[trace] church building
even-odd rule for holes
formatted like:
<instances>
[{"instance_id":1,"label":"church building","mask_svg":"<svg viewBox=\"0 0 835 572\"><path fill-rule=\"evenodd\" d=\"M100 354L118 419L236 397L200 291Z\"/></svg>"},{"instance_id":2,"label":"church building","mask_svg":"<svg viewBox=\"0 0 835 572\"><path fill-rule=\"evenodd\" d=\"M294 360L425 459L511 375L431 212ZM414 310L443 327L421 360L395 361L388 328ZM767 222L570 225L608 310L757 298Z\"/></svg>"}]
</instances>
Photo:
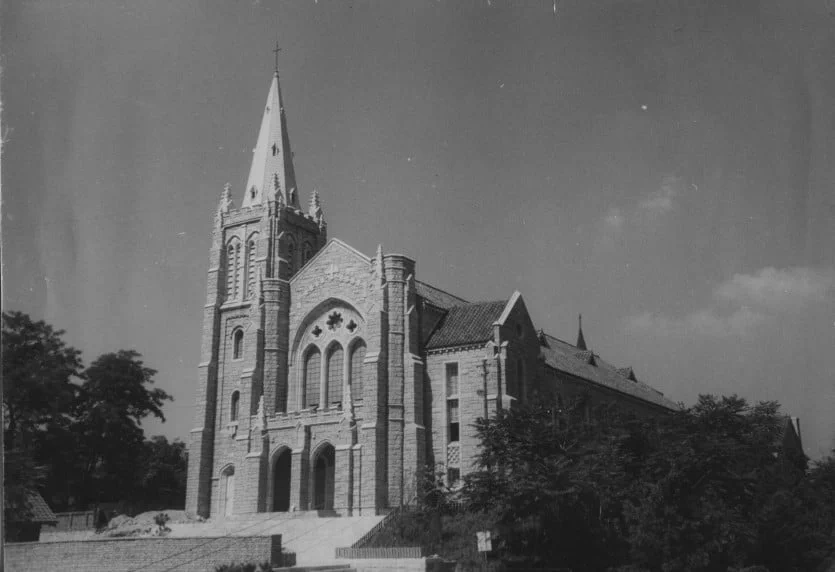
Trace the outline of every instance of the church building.
<instances>
[{"instance_id":1,"label":"church building","mask_svg":"<svg viewBox=\"0 0 835 572\"><path fill-rule=\"evenodd\" d=\"M226 184L215 215L209 260L207 298L204 310L195 425L190 438L186 511L208 518L250 513L317 510L346 515L376 514L414 499L419 477L428 465L441 469L451 483L470 472L478 447L473 421L544 394L560 403L582 393L596 403L614 402L647 415L671 410L677 406L656 390L638 380L631 368L615 368L586 347L581 325L575 345L550 336L535 325L519 291L495 301L473 303L420 280L415 259L382 249L366 255L337 239L329 239L321 199L314 190L305 210L301 205L277 70L271 83L246 186L234 192L239 208L233 205L233 188Z\"/></svg>"}]
</instances>

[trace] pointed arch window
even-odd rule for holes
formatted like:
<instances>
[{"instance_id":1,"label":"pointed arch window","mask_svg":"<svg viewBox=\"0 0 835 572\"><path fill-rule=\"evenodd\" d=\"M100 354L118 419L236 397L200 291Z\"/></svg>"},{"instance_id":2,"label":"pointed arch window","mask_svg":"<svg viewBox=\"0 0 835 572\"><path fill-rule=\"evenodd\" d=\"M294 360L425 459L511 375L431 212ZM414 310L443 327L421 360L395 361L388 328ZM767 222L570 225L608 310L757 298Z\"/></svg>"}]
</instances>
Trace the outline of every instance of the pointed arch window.
<instances>
[{"instance_id":1,"label":"pointed arch window","mask_svg":"<svg viewBox=\"0 0 835 572\"><path fill-rule=\"evenodd\" d=\"M226 252L226 291L228 300L236 299L240 295L241 263L241 244L236 238L228 244Z\"/></svg>"},{"instance_id":2,"label":"pointed arch window","mask_svg":"<svg viewBox=\"0 0 835 572\"><path fill-rule=\"evenodd\" d=\"M232 299L234 295L234 275L235 271L234 266L234 255L235 251L234 246L231 242L228 246L226 254L226 291L227 299Z\"/></svg>"},{"instance_id":3,"label":"pointed arch window","mask_svg":"<svg viewBox=\"0 0 835 572\"><path fill-rule=\"evenodd\" d=\"M340 345L336 344L331 349L328 356L327 381L327 390L328 394L327 399L328 403L334 405L341 403L343 399L343 375L344 353L343 349Z\"/></svg>"},{"instance_id":4,"label":"pointed arch window","mask_svg":"<svg viewBox=\"0 0 835 572\"><path fill-rule=\"evenodd\" d=\"M308 408L319 405L320 397L321 354L318 348L314 346L307 351L304 362L304 402L303 407Z\"/></svg>"},{"instance_id":5,"label":"pointed arch window","mask_svg":"<svg viewBox=\"0 0 835 572\"><path fill-rule=\"evenodd\" d=\"M366 346L364 342L360 341L355 344L352 349L350 367L350 376L349 383L351 387L351 395L352 401L363 400L363 373L364 361L366 353Z\"/></svg>"},{"instance_id":6,"label":"pointed arch window","mask_svg":"<svg viewBox=\"0 0 835 572\"><path fill-rule=\"evenodd\" d=\"M230 411L230 421L234 422L238 420L240 395L239 391L234 391L231 396Z\"/></svg>"},{"instance_id":7,"label":"pointed arch window","mask_svg":"<svg viewBox=\"0 0 835 572\"><path fill-rule=\"evenodd\" d=\"M233 359L241 359L243 356L243 343L244 335L243 330L239 328L234 332L233 337Z\"/></svg>"},{"instance_id":8,"label":"pointed arch window","mask_svg":"<svg viewBox=\"0 0 835 572\"><path fill-rule=\"evenodd\" d=\"M255 291L256 269L256 264L255 260L256 258L257 244L255 238L251 238L248 243L247 248L247 297L252 298Z\"/></svg>"}]
</instances>

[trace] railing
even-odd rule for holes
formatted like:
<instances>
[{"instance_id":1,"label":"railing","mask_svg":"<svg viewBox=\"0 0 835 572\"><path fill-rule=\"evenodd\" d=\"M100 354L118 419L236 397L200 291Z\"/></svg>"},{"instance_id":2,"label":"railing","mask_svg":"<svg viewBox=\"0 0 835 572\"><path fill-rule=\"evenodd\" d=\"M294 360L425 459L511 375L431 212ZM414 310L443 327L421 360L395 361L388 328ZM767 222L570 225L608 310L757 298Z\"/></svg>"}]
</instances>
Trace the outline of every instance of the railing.
<instances>
[{"instance_id":1,"label":"railing","mask_svg":"<svg viewBox=\"0 0 835 572\"><path fill-rule=\"evenodd\" d=\"M421 558L425 555L422 547L384 547L356 548L350 547L348 548L336 548L336 557L348 559L374 559L395 558L399 559L412 558Z\"/></svg>"},{"instance_id":2,"label":"railing","mask_svg":"<svg viewBox=\"0 0 835 572\"><path fill-rule=\"evenodd\" d=\"M402 508L403 507L396 507L386 514L383 519L379 522L359 539L351 545L352 549L364 548L376 534L380 531L391 521L398 515Z\"/></svg>"}]
</instances>

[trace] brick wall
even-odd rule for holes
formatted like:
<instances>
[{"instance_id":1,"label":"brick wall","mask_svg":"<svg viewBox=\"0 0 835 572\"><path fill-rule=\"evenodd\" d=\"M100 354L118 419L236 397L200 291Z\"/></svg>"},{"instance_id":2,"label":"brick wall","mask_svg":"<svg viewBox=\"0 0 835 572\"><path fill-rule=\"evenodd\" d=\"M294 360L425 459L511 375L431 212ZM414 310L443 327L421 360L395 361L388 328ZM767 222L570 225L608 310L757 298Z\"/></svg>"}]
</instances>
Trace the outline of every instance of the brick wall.
<instances>
[{"instance_id":1,"label":"brick wall","mask_svg":"<svg viewBox=\"0 0 835 572\"><path fill-rule=\"evenodd\" d=\"M9 571L58 570L65 572L158 572L173 570L180 572L210 572L217 566L234 562L258 562L269 561L274 565L281 565L281 535L269 537L163 538L133 538L41 543L25 543L9 544L5 546L6 566Z\"/></svg>"}]
</instances>

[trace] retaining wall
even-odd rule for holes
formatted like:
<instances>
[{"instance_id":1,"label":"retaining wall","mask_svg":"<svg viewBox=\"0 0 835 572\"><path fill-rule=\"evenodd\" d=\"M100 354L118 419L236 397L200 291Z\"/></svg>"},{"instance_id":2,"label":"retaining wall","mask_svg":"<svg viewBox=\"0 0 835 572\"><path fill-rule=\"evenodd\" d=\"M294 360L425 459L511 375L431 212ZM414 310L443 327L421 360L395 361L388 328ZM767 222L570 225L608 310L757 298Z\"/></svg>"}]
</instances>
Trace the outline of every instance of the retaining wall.
<instances>
[{"instance_id":1,"label":"retaining wall","mask_svg":"<svg viewBox=\"0 0 835 572\"><path fill-rule=\"evenodd\" d=\"M204 572L214 570L216 566L236 562L258 562L269 561L274 565L281 565L281 535L255 537L163 538L124 538L40 543L36 542L5 544L6 569L10 571L30 572L34 570L60 570L64 572Z\"/></svg>"}]
</instances>

